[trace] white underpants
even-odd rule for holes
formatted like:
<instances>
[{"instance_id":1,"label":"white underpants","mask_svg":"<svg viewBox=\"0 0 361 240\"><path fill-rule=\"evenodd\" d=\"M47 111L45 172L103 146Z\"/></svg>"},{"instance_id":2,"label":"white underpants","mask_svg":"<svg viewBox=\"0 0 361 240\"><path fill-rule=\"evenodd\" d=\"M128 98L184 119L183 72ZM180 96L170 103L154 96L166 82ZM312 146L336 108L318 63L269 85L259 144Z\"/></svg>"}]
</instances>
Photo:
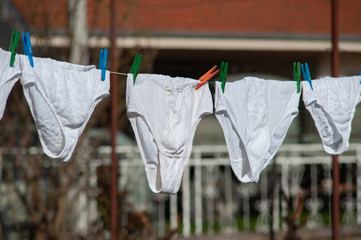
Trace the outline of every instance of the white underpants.
<instances>
[{"instance_id":1,"label":"white underpants","mask_svg":"<svg viewBox=\"0 0 361 240\"><path fill-rule=\"evenodd\" d=\"M361 76L352 76L354 77L330 78L330 77L314 80L312 80L313 92L307 82L302 82L303 92L303 100L306 108L310 113L314 121L319 134L321 138L324 150L329 154L336 155L340 154L348 150L349 144L349 139L351 131L351 123L355 113L356 106L360 101L360 95L361 91L360 84Z\"/></svg>"},{"instance_id":2,"label":"white underpants","mask_svg":"<svg viewBox=\"0 0 361 240\"><path fill-rule=\"evenodd\" d=\"M248 77L244 79L234 82L230 82L226 84L224 94L222 91L220 82L216 82L215 89L215 114L223 130L228 150L232 168L239 181L246 182L253 182L258 181L261 171L269 164L281 145L285 137L292 120L297 116L299 103L300 94L296 92L296 82L286 81L265 80L253 77Z\"/></svg>"},{"instance_id":3,"label":"white underpants","mask_svg":"<svg viewBox=\"0 0 361 240\"><path fill-rule=\"evenodd\" d=\"M0 48L0 101L0 120L2 119L8 97L13 87L17 81L21 76L21 73L19 61L19 56L21 55L17 55L13 67L10 67L10 64L11 52L5 51Z\"/></svg>"},{"instance_id":4,"label":"white underpants","mask_svg":"<svg viewBox=\"0 0 361 240\"><path fill-rule=\"evenodd\" d=\"M22 56L21 61L22 74L21 81L26 99L30 108L44 152L50 157L62 161L69 161L77 143L78 139L86 125L96 105L103 99L109 95L110 84L108 71L105 81L101 81L101 71L92 66L85 66L56 61L48 58L34 58L35 68L30 67L27 56Z\"/></svg>"},{"instance_id":5,"label":"white underpants","mask_svg":"<svg viewBox=\"0 0 361 240\"><path fill-rule=\"evenodd\" d=\"M126 96L127 114L132 126L144 165L149 185L151 190L156 193L177 193L179 189L183 173L188 163L191 152L192 145L197 125L205 115L211 114L213 109L212 98L208 84L206 84L196 91L195 88L200 82L193 79L177 77L173 78L168 76L152 74L138 74L134 86L133 83L133 76L129 74L127 80L127 91Z\"/></svg>"}]
</instances>

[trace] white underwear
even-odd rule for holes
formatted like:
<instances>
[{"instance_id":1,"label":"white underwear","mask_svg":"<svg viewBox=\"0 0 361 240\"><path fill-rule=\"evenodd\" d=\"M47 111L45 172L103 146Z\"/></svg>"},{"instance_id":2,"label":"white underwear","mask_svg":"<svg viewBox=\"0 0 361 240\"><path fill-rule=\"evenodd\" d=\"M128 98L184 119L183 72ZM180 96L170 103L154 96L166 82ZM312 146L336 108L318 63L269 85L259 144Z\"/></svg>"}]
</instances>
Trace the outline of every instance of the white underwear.
<instances>
[{"instance_id":1,"label":"white underwear","mask_svg":"<svg viewBox=\"0 0 361 240\"><path fill-rule=\"evenodd\" d=\"M0 120L2 119L8 97L14 85L21 76L21 72L19 62L19 55L16 56L16 59L13 67L10 67L10 62L11 52L5 51L0 48L0 103Z\"/></svg>"},{"instance_id":2,"label":"white underwear","mask_svg":"<svg viewBox=\"0 0 361 240\"><path fill-rule=\"evenodd\" d=\"M35 67L32 69L26 56L20 57L22 73L21 82L23 86L24 94L32 113L44 152L50 157L62 161L69 161L77 143L78 139L87 123L96 105L103 99L109 95L110 82L109 81L109 72L107 72L107 76L105 81L101 81L101 72L93 66L85 66L56 61L48 58L34 58Z\"/></svg>"},{"instance_id":3,"label":"white underwear","mask_svg":"<svg viewBox=\"0 0 361 240\"><path fill-rule=\"evenodd\" d=\"M316 80L312 80L313 90L311 90L309 84L306 82L302 82L303 92L303 99L306 109L310 112L322 141L324 150L329 154L336 155L340 154L348 150L349 144L349 139L351 131L351 123L355 113L356 105L361 101L360 97L361 89L360 84L361 76L352 76L354 77L332 78L329 77Z\"/></svg>"},{"instance_id":4,"label":"white underwear","mask_svg":"<svg viewBox=\"0 0 361 240\"><path fill-rule=\"evenodd\" d=\"M224 94L222 91L220 82L216 82L215 89L215 114L223 130L229 154L232 169L239 181L246 182L253 182L258 181L261 171L269 164L281 145L285 137L292 120L297 116L300 94L296 91L297 87L295 82L285 81L265 80L253 77L249 77L235 82L230 82L226 84Z\"/></svg>"},{"instance_id":5,"label":"white underwear","mask_svg":"<svg viewBox=\"0 0 361 240\"><path fill-rule=\"evenodd\" d=\"M162 192L174 194L178 192L180 186L182 175L188 163L191 151L194 135L198 124L204 116L212 113L213 106L211 94L207 83L196 91L195 87L199 84L199 80L177 77L173 78L168 76L152 74L138 74L134 86L133 83L133 76L129 74L127 80L127 91L126 96L127 114L132 126L144 165L150 189L156 193Z\"/></svg>"}]
</instances>

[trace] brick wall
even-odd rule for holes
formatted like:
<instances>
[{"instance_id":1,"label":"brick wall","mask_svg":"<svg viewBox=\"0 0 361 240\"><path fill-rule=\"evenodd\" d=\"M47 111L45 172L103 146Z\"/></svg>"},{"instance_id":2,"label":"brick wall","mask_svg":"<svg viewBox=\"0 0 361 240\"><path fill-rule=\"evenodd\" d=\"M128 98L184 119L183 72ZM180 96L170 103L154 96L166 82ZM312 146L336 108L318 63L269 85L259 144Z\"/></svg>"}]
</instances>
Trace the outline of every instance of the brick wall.
<instances>
[{"instance_id":1,"label":"brick wall","mask_svg":"<svg viewBox=\"0 0 361 240\"><path fill-rule=\"evenodd\" d=\"M268 34L273 35L282 34L291 35L295 34L328 35L330 31L331 9L330 11L331 0L220 0L130 0L116 1L118 17L118 30L135 31L146 33L150 32L169 33L224 34L253 34L257 35ZM31 25L41 28L47 26L53 29L65 29L67 25L67 0L11 0L24 17ZM361 36L361 0L340 0L340 34ZM107 30L109 26L109 0L88 0L88 24L92 30Z\"/></svg>"}]
</instances>

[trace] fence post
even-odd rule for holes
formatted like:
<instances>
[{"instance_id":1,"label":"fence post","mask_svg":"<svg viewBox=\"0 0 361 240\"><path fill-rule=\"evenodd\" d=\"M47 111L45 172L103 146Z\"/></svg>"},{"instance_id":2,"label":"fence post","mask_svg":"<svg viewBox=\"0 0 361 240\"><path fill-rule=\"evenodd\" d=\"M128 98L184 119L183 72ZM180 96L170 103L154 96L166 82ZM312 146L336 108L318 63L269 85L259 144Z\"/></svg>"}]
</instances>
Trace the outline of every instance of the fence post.
<instances>
[{"instance_id":1,"label":"fence post","mask_svg":"<svg viewBox=\"0 0 361 240\"><path fill-rule=\"evenodd\" d=\"M190 224L190 216L191 218L190 211L190 179L189 167L187 167L184 172L183 180L182 191L183 201L182 199L183 209L183 235L185 237L190 237L191 233Z\"/></svg>"},{"instance_id":2,"label":"fence post","mask_svg":"<svg viewBox=\"0 0 361 240\"><path fill-rule=\"evenodd\" d=\"M356 186L357 192L356 196L357 200L357 224L360 225L361 223L361 148L359 147L358 146L357 153L357 177Z\"/></svg>"},{"instance_id":3,"label":"fence post","mask_svg":"<svg viewBox=\"0 0 361 240\"><path fill-rule=\"evenodd\" d=\"M195 151L195 234L199 237L202 233L202 226L203 222L202 221L203 217L202 204L202 192L203 194L202 187L202 175L201 156L201 152L197 151L196 153Z\"/></svg>"},{"instance_id":4,"label":"fence post","mask_svg":"<svg viewBox=\"0 0 361 240\"><path fill-rule=\"evenodd\" d=\"M176 229L178 227L177 212L177 199L178 195L171 195L170 198L170 224L171 230Z\"/></svg>"}]
</instances>

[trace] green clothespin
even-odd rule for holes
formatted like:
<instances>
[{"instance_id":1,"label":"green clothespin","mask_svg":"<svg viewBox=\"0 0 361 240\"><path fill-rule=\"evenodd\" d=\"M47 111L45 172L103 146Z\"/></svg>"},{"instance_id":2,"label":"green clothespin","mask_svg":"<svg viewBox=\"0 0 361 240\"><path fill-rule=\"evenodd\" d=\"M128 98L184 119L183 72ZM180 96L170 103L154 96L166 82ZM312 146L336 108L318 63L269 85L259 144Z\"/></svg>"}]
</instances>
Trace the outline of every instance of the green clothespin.
<instances>
[{"instance_id":1,"label":"green clothespin","mask_svg":"<svg viewBox=\"0 0 361 240\"><path fill-rule=\"evenodd\" d=\"M134 59L133 63L131 67L130 72L131 73L133 74L133 84L135 84L135 81L141 64L142 59L142 55L138 53L137 53Z\"/></svg>"},{"instance_id":2,"label":"green clothespin","mask_svg":"<svg viewBox=\"0 0 361 240\"><path fill-rule=\"evenodd\" d=\"M294 62L293 69L293 75L294 79L297 83L297 93L300 93L301 89L300 87L300 83L301 69L300 62Z\"/></svg>"},{"instance_id":3,"label":"green clothespin","mask_svg":"<svg viewBox=\"0 0 361 240\"><path fill-rule=\"evenodd\" d=\"M227 76L228 68L228 62L224 62L222 61L220 70L219 75L219 82L221 82L221 85L222 91L224 94L224 90Z\"/></svg>"},{"instance_id":4,"label":"green clothespin","mask_svg":"<svg viewBox=\"0 0 361 240\"><path fill-rule=\"evenodd\" d=\"M10 67L12 67L14 66L15 58L18 46L20 34L20 31L13 30L9 46L9 51L11 52Z\"/></svg>"}]
</instances>

